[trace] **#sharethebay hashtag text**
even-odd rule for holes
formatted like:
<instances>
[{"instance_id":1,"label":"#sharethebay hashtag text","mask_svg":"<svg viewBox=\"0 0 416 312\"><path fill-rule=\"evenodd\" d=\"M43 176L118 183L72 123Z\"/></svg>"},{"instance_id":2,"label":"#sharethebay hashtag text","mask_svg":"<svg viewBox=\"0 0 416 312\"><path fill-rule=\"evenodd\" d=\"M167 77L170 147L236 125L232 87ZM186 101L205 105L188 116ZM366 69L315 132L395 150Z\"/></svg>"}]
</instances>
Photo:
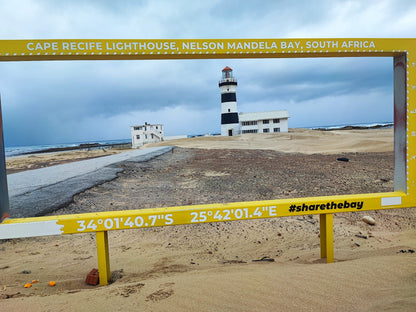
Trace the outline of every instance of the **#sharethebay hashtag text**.
<instances>
[{"instance_id":1,"label":"#sharethebay hashtag text","mask_svg":"<svg viewBox=\"0 0 416 312\"><path fill-rule=\"evenodd\" d=\"M331 201L333 202L329 202L320 204L311 204L309 205L304 203L300 205L292 204L289 208L289 212L301 212L308 211L329 210L339 210L344 209L351 208L359 210L363 208L363 201L355 201L351 202L344 200L346 201L338 203Z\"/></svg>"}]
</instances>

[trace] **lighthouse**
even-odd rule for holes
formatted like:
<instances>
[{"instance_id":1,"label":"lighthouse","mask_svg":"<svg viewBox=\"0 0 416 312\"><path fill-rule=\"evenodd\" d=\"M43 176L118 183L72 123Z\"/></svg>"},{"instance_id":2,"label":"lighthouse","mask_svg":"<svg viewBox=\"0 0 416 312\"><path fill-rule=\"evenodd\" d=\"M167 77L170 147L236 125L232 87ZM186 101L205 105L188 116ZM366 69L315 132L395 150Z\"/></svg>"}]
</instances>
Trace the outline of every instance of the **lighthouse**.
<instances>
[{"instance_id":1,"label":"lighthouse","mask_svg":"<svg viewBox=\"0 0 416 312\"><path fill-rule=\"evenodd\" d=\"M237 106L236 94L237 80L233 77L233 73L231 68L227 66L222 71L222 78L219 83L219 86L221 94L221 136L232 136L240 134L240 127Z\"/></svg>"}]
</instances>

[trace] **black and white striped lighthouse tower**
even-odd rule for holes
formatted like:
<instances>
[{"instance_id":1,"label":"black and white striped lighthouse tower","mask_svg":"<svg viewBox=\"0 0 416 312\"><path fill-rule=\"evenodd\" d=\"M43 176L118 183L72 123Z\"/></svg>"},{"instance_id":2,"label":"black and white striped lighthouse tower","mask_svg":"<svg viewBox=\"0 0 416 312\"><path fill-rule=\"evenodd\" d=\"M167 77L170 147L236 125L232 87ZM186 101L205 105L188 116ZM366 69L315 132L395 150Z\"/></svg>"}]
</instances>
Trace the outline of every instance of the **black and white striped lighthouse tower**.
<instances>
[{"instance_id":1,"label":"black and white striped lighthouse tower","mask_svg":"<svg viewBox=\"0 0 416 312\"><path fill-rule=\"evenodd\" d=\"M221 94L221 136L232 136L240 134L240 127L237 106L236 94L237 80L233 77L233 73L231 68L227 66L222 71L222 78L219 83L219 86Z\"/></svg>"}]
</instances>

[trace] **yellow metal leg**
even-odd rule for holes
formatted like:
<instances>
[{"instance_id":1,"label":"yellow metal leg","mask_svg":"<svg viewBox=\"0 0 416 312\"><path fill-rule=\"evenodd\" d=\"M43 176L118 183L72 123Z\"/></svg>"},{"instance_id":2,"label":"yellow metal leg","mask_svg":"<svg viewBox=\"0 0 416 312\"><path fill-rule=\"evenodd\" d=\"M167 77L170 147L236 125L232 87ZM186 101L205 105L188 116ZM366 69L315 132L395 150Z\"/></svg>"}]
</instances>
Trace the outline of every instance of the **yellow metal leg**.
<instances>
[{"instance_id":1,"label":"yellow metal leg","mask_svg":"<svg viewBox=\"0 0 416 312\"><path fill-rule=\"evenodd\" d=\"M320 217L320 234L321 254L321 258L325 258L327 259L327 263L333 263L334 261L334 254L333 231L333 214L321 214Z\"/></svg>"},{"instance_id":2,"label":"yellow metal leg","mask_svg":"<svg viewBox=\"0 0 416 312\"><path fill-rule=\"evenodd\" d=\"M111 275L110 268L109 258L108 239L108 235L107 231L103 231L101 232L96 232L97 253L98 263L99 277L100 285L107 285Z\"/></svg>"}]
</instances>

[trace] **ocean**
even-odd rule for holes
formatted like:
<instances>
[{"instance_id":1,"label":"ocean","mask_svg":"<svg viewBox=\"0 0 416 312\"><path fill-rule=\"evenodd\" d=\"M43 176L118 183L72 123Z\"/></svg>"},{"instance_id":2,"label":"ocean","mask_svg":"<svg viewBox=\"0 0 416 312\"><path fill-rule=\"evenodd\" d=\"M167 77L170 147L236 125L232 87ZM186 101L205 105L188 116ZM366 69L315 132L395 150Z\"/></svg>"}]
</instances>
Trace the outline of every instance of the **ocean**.
<instances>
[{"instance_id":1,"label":"ocean","mask_svg":"<svg viewBox=\"0 0 416 312\"><path fill-rule=\"evenodd\" d=\"M92 144L97 143L101 145L120 144L127 143L125 144L131 143L131 139L121 139L119 140L95 141L80 142L66 143L51 145L41 145L25 146L21 146L5 147L5 151L6 157L11 157L20 155L25 154L30 154L30 153L48 149L63 148L74 147L78 146L82 144ZM394 126L392 122L379 122L377 123L364 123L354 124L332 125L326 126L304 127L310 129L322 129L333 130L340 129L351 126L351 127L374 128ZM191 135L194 136L204 136L205 134L199 135Z\"/></svg>"},{"instance_id":2,"label":"ocean","mask_svg":"<svg viewBox=\"0 0 416 312\"><path fill-rule=\"evenodd\" d=\"M378 122L374 123L363 123L351 124L333 125L306 127L304 128L311 129L320 129L333 130L345 128L349 127L366 128L372 129L393 127L395 123L391 122Z\"/></svg>"}]
</instances>

